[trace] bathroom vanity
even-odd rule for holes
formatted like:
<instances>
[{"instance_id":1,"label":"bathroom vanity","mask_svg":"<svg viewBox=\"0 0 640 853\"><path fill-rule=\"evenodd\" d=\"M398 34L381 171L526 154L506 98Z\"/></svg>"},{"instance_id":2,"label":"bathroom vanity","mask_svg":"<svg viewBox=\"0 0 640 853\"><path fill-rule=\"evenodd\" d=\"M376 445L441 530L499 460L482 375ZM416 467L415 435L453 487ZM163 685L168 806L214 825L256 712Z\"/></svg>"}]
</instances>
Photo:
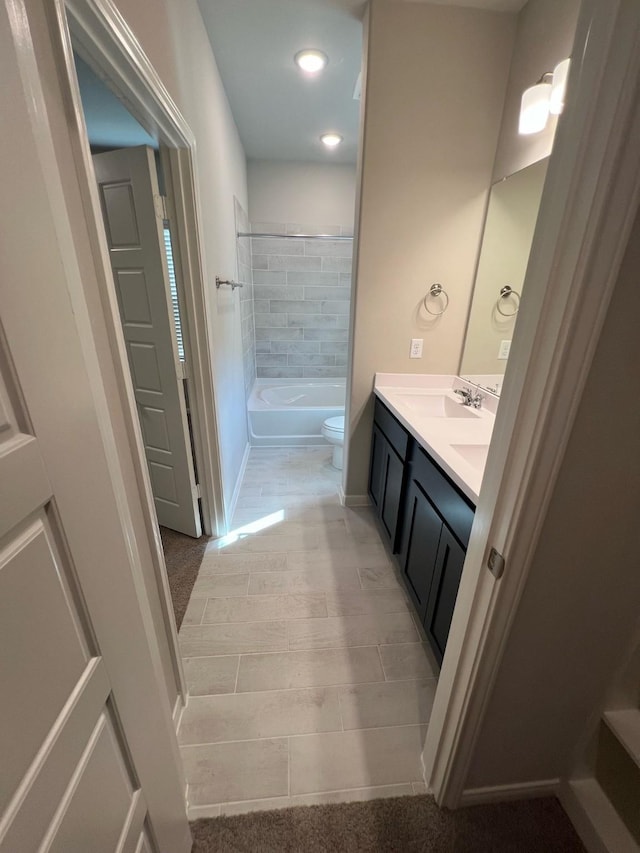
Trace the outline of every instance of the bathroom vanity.
<instances>
[{"instance_id":1,"label":"bathroom vanity","mask_svg":"<svg viewBox=\"0 0 640 853\"><path fill-rule=\"evenodd\" d=\"M472 525L495 415L495 402L484 397L478 409L463 404L455 389L470 386L455 377L378 374L374 389L375 405L369 484L369 493L383 531L439 664L443 658Z\"/></svg>"}]
</instances>

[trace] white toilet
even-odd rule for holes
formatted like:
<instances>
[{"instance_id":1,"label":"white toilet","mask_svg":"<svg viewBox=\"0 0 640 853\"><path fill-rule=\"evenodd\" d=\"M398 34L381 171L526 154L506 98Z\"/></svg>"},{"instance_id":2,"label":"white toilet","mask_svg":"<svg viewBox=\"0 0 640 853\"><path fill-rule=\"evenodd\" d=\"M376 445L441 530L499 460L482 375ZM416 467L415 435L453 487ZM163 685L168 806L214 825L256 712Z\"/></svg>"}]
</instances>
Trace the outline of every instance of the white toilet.
<instances>
[{"instance_id":1,"label":"white toilet","mask_svg":"<svg viewBox=\"0 0 640 853\"><path fill-rule=\"evenodd\" d=\"M345 420L344 416L329 417L324 421L321 429L321 433L328 442L333 445L333 451L332 466L341 471L343 467L343 454L344 434Z\"/></svg>"}]
</instances>

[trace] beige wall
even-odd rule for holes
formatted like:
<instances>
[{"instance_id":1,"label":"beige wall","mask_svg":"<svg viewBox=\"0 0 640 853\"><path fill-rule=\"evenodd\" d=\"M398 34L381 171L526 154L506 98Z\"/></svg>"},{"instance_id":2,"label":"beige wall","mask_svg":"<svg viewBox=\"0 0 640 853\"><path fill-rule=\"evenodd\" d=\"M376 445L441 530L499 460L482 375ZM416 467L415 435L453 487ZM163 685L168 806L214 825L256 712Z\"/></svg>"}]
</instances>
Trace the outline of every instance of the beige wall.
<instances>
[{"instance_id":1,"label":"beige wall","mask_svg":"<svg viewBox=\"0 0 640 853\"><path fill-rule=\"evenodd\" d=\"M500 123L515 27L514 15L459 8L373 0L370 12L361 175L359 225L353 318L353 374L351 384L347 479L345 491L353 496L366 493L371 421L371 392L374 372L457 373ZM436 321L419 312L419 306L431 283L441 281L451 299L448 311ZM424 358L409 360L410 339L424 337Z\"/></svg>"},{"instance_id":2,"label":"beige wall","mask_svg":"<svg viewBox=\"0 0 640 853\"><path fill-rule=\"evenodd\" d=\"M355 166L337 164L282 162L255 160L248 162L247 173L249 204L249 218L252 223L287 223L353 227L355 204L356 170Z\"/></svg>"},{"instance_id":3,"label":"beige wall","mask_svg":"<svg viewBox=\"0 0 640 853\"><path fill-rule=\"evenodd\" d=\"M599 705L636 628L640 602L638 507L640 503L640 409L634 400L640 352L637 319L640 315L640 289L637 285L637 271L640 266L640 217L637 218L627 250L536 552L479 736L467 784L469 788L551 779L569 772L572 765L572 754L592 714Z\"/></svg>"},{"instance_id":4,"label":"beige wall","mask_svg":"<svg viewBox=\"0 0 640 853\"><path fill-rule=\"evenodd\" d=\"M234 195L247 209L246 168L245 156L229 106L196 0L166 0L162 3L137 0L117 0L117 4L173 96L196 138L198 175L202 217L203 251L206 277L212 311L210 326L225 502L229 504L235 487L248 440L245 405L239 292L225 288L215 291L215 275L233 279L237 273L234 203Z\"/></svg>"},{"instance_id":5,"label":"beige wall","mask_svg":"<svg viewBox=\"0 0 640 853\"><path fill-rule=\"evenodd\" d=\"M557 63L571 55L580 0L529 0L518 17L518 25L500 138L494 168L494 182L548 156L551 152L558 119L552 116L546 129L541 133L520 137L518 130L521 97L524 90L537 82L545 71L552 71Z\"/></svg>"}]
</instances>

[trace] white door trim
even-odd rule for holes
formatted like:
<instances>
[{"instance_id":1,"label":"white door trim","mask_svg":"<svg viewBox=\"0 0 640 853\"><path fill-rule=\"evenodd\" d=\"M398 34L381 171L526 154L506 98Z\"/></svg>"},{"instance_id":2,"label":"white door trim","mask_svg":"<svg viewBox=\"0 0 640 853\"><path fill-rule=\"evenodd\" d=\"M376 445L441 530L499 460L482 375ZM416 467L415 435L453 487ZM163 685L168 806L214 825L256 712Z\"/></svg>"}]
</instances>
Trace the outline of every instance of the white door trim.
<instances>
[{"instance_id":1,"label":"white door trim","mask_svg":"<svg viewBox=\"0 0 640 853\"><path fill-rule=\"evenodd\" d=\"M568 109L560 122L546 182L524 290L522 310L511 354L468 554L423 755L425 778L441 805L454 808L462 802L474 748L515 615L610 300L640 196L640 7L635 0L583 0L574 47ZM487 547L494 546L507 558L505 577L497 582L486 568Z\"/></svg>"},{"instance_id":2,"label":"white door trim","mask_svg":"<svg viewBox=\"0 0 640 853\"><path fill-rule=\"evenodd\" d=\"M194 442L201 490L205 532L219 536L226 530L218 442L218 433L207 319L210 313L200 252L200 221L195 164L195 140L188 126L124 20L110 0L55 0L54 13L51 17L50 36L56 61L68 83L65 93L70 114L69 129L91 243L90 247L99 283L114 365L140 494L146 529L177 686L184 704L187 692L165 565L126 354L101 218L100 205L96 187L72 51L71 32L83 49L85 57L93 58L122 93L136 117L146 128L157 132L164 145L172 148L162 161L170 166L166 178L174 194L177 240L176 260L185 295L186 315L183 332L186 356L190 365ZM176 706L174 717L179 719L179 710Z\"/></svg>"},{"instance_id":3,"label":"white door trim","mask_svg":"<svg viewBox=\"0 0 640 853\"><path fill-rule=\"evenodd\" d=\"M183 331L192 395L192 421L196 459L201 489L204 530L210 535L219 536L226 532L212 358L212 343L209 338L208 323L212 310L205 283L206 275L200 248L201 243L199 187L195 157L196 142L191 130L124 19L111 0L56 0L57 33L52 33L54 48L65 68L69 84L70 107L75 118L72 129L83 184L91 184L90 156L72 52L70 33L85 59L102 73L118 91L132 113L149 132L156 133L164 146L170 149L169 156L163 156L167 184L173 194L180 283L184 293L186 313ZM104 246L95 242L93 248L97 266L105 266ZM94 218L99 212L96 194L88 195ZM114 359L121 360L124 355L114 336ZM138 444L137 423L132 430L132 446ZM117 317L109 316L109 324L116 324ZM133 421L137 421L134 408L131 413Z\"/></svg>"}]
</instances>

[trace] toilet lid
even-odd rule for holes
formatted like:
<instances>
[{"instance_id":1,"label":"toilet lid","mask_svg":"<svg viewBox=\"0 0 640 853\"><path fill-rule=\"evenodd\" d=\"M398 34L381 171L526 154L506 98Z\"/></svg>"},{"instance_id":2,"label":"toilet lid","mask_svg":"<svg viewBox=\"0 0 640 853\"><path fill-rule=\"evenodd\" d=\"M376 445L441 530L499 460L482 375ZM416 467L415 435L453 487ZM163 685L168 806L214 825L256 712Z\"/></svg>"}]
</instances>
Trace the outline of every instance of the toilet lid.
<instances>
[{"instance_id":1,"label":"toilet lid","mask_svg":"<svg viewBox=\"0 0 640 853\"><path fill-rule=\"evenodd\" d=\"M345 419L343 415L334 417L327 418L324 422L323 426L327 429L333 431L340 432L344 432L344 423Z\"/></svg>"}]
</instances>

